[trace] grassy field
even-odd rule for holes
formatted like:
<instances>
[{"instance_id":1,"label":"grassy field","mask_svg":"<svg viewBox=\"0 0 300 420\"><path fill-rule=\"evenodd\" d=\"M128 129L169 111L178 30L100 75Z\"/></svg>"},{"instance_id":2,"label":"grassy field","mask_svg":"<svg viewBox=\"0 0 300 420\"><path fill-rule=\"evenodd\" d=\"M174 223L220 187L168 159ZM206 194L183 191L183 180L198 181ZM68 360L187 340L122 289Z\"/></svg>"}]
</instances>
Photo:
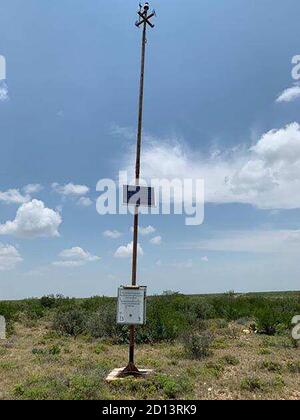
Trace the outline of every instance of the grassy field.
<instances>
[{"instance_id":1,"label":"grassy field","mask_svg":"<svg viewBox=\"0 0 300 420\"><path fill-rule=\"evenodd\" d=\"M300 356L298 343L292 340L290 322L293 316L300 313L300 293L251 295L193 296L170 295L150 298L148 306L148 324L138 332L137 363L140 367L154 369L155 373L146 380L127 379L108 384L104 378L113 368L127 365L127 328L115 327L115 299L97 298L78 300L51 297L40 300L31 300L20 302L0 302L0 313L5 314L9 323L9 335L7 340L0 342L0 399L69 399L73 400L112 399L300 399Z\"/></svg>"}]
</instances>

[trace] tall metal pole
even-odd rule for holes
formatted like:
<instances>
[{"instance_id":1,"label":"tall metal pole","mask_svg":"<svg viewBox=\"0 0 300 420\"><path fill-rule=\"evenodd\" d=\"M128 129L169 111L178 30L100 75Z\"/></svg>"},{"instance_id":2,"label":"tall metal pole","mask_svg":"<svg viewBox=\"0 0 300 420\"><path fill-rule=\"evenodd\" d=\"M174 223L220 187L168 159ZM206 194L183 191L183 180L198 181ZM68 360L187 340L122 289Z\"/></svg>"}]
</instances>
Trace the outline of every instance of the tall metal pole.
<instances>
[{"instance_id":1,"label":"tall metal pole","mask_svg":"<svg viewBox=\"0 0 300 420\"><path fill-rule=\"evenodd\" d=\"M138 123L137 138L136 161L135 173L136 185L139 185L140 176L141 156L142 133L143 115L144 89L145 62L146 46L146 35L147 25L146 20L143 25L142 43L141 62L140 88L139 101L139 108ZM132 285L136 287L137 275L137 258L138 236L138 221L139 217L138 206L136 206L135 209L134 222L133 245L132 277ZM147 9L145 12L145 17L147 17Z\"/></svg>"},{"instance_id":2,"label":"tall metal pole","mask_svg":"<svg viewBox=\"0 0 300 420\"><path fill-rule=\"evenodd\" d=\"M140 20L136 24L138 27L142 25L143 29L142 34L141 59L140 85L139 94L138 126L137 135L136 161L135 172L135 181L137 187L140 180L141 158L142 135L143 117L144 91L145 64L147 36L147 25L154 27L150 20L155 14L155 13L148 14L149 10L149 4L146 2L142 9L141 5L139 13ZM132 285L133 287L137 286L137 268L138 246L139 213L139 208L136 204L134 215L133 240L132 272ZM139 372L135 365L134 354L135 356L135 327L133 324L130 328L129 361L128 365L124 372L126 374L138 374Z\"/></svg>"}]
</instances>

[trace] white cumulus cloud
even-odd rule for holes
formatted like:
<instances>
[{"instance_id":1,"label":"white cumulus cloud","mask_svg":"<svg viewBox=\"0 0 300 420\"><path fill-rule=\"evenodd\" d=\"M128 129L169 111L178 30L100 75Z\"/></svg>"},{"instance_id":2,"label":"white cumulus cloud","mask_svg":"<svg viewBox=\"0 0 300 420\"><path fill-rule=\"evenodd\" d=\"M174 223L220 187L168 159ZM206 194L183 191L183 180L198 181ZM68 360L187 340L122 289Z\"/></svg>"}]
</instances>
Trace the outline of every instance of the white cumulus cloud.
<instances>
[{"instance_id":1,"label":"white cumulus cloud","mask_svg":"<svg viewBox=\"0 0 300 420\"><path fill-rule=\"evenodd\" d=\"M63 267L67 268L72 267L79 267L85 264L83 261L56 261L51 264L54 266L59 267Z\"/></svg>"},{"instance_id":2,"label":"white cumulus cloud","mask_svg":"<svg viewBox=\"0 0 300 420\"><path fill-rule=\"evenodd\" d=\"M148 235L149 235L155 232L156 230L153 226L149 225L148 227L140 227L139 230L140 234L145 236Z\"/></svg>"},{"instance_id":3,"label":"white cumulus cloud","mask_svg":"<svg viewBox=\"0 0 300 420\"><path fill-rule=\"evenodd\" d=\"M31 195L36 194L43 190L43 186L40 184L27 184L23 189L24 193L27 195Z\"/></svg>"},{"instance_id":4,"label":"white cumulus cloud","mask_svg":"<svg viewBox=\"0 0 300 420\"><path fill-rule=\"evenodd\" d=\"M116 230L107 230L103 232L103 236L111 239L117 239L121 237L122 235L122 233Z\"/></svg>"},{"instance_id":5,"label":"white cumulus cloud","mask_svg":"<svg viewBox=\"0 0 300 420\"><path fill-rule=\"evenodd\" d=\"M133 248L133 241L126 246L122 246L118 248L114 255L116 259L117 258L129 258L132 256ZM143 256L143 250L139 243L138 246L138 255Z\"/></svg>"},{"instance_id":6,"label":"white cumulus cloud","mask_svg":"<svg viewBox=\"0 0 300 420\"><path fill-rule=\"evenodd\" d=\"M30 201L32 195L37 193L41 191L43 188L40 184L29 184L22 188L22 194L19 189L15 188L6 190L7 191L0 191L0 202L2 202L6 204L23 204Z\"/></svg>"},{"instance_id":7,"label":"white cumulus cloud","mask_svg":"<svg viewBox=\"0 0 300 420\"><path fill-rule=\"evenodd\" d=\"M298 85L291 87L286 89L280 94L276 100L277 103L287 102L291 102L299 98L300 98L300 86L296 86Z\"/></svg>"},{"instance_id":8,"label":"white cumulus cloud","mask_svg":"<svg viewBox=\"0 0 300 420\"><path fill-rule=\"evenodd\" d=\"M67 185L60 185L57 183L53 183L52 186L53 190L59 194L63 195L64 196L81 196L85 195L89 192L90 188L85 185L78 185L71 183L65 184Z\"/></svg>"},{"instance_id":9,"label":"white cumulus cloud","mask_svg":"<svg viewBox=\"0 0 300 420\"><path fill-rule=\"evenodd\" d=\"M5 203L6 204L22 204L27 202L30 201L30 197L28 194L24 195L17 189L10 189L6 191L0 191L0 201Z\"/></svg>"},{"instance_id":10,"label":"white cumulus cloud","mask_svg":"<svg viewBox=\"0 0 300 420\"><path fill-rule=\"evenodd\" d=\"M143 236L151 235L152 234L156 232L156 229L152 226L150 225L146 227L140 226L139 227L139 233ZM131 229L132 233L133 231L133 226Z\"/></svg>"},{"instance_id":11,"label":"white cumulus cloud","mask_svg":"<svg viewBox=\"0 0 300 420\"><path fill-rule=\"evenodd\" d=\"M222 204L227 203L237 203L250 204L262 209L287 209L300 208L300 125L296 121L282 128L270 130L261 136L253 146L247 148L243 146L224 152L213 153L208 157L191 150L183 144L153 141L147 144L144 151L143 164L143 178L148 181L154 178L173 180L177 179L184 180L188 178L195 180L203 178L205 186L205 202L210 203ZM193 191L187 191L188 195L192 197ZM126 167L129 173L132 165Z\"/></svg>"},{"instance_id":12,"label":"white cumulus cloud","mask_svg":"<svg viewBox=\"0 0 300 420\"><path fill-rule=\"evenodd\" d=\"M95 256L84 250L80 247L74 247L72 248L63 250L59 255L60 261L57 261L53 262L54 267L55 266L64 267L76 267L84 265L90 262L93 262L98 261L101 259L99 256Z\"/></svg>"},{"instance_id":13,"label":"white cumulus cloud","mask_svg":"<svg viewBox=\"0 0 300 420\"><path fill-rule=\"evenodd\" d=\"M8 221L0 226L0 235L12 235L18 237L25 238L48 237L52 237L59 236L58 228L62 222L60 214L53 210L46 207L42 201L41 201L35 199L30 202L23 204L18 210L15 219L12 221Z\"/></svg>"},{"instance_id":14,"label":"white cumulus cloud","mask_svg":"<svg viewBox=\"0 0 300 420\"><path fill-rule=\"evenodd\" d=\"M85 207L90 207L93 203L93 201L88 197L82 197L78 200L77 204L80 206Z\"/></svg>"},{"instance_id":15,"label":"white cumulus cloud","mask_svg":"<svg viewBox=\"0 0 300 420\"><path fill-rule=\"evenodd\" d=\"M300 160L300 127L298 123L292 123L283 128L277 130L275 129L270 131L263 135L257 144L251 148L258 158L261 159L265 166L280 162L284 162L292 164Z\"/></svg>"},{"instance_id":16,"label":"white cumulus cloud","mask_svg":"<svg viewBox=\"0 0 300 420\"><path fill-rule=\"evenodd\" d=\"M150 241L151 244L154 245L161 245L162 241L162 237L161 236L157 236L153 238Z\"/></svg>"},{"instance_id":17,"label":"white cumulus cloud","mask_svg":"<svg viewBox=\"0 0 300 420\"><path fill-rule=\"evenodd\" d=\"M20 255L18 250L13 246L9 245L5 245L0 243L0 271L6 271L14 269L19 262L23 261L23 260Z\"/></svg>"},{"instance_id":18,"label":"white cumulus cloud","mask_svg":"<svg viewBox=\"0 0 300 420\"><path fill-rule=\"evenodd\" d=\"M8 100L9 100L8 88L7 85L5 81L0 81L0 102L4 102Z\"/></svg>"},{"instance_id":19,"label":"white cumulus cloud","mask_svg":"<svg viewBox=\"0 0 300 420\"><path fill-rule=\"evenodd\" d=\"M182 246L182 249L189 250L214 251L217 252L239 252L262 253L298 253L300 246L300 230L243 230L241 231L215 232L210 238L191 243L187 243Z\"/></svg>"}]
</instances>

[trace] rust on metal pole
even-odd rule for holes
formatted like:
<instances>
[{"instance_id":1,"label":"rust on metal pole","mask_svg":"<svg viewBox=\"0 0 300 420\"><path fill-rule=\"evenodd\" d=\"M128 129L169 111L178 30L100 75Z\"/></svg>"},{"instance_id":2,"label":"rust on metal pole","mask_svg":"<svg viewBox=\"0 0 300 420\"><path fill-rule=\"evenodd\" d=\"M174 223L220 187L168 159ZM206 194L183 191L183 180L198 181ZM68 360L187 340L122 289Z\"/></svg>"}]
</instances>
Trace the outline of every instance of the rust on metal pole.
<instances>
[{"instance_id":1,"label":"rust on metal pole","mask_svg":"<svg viewBox=\"0 0 300 420\"><path fill-rule=\"evenodd\" d=\"M140 86L139 109L137 139L136 161L135 176L135 180L137 186L139 184L140 174L141 151L142 137L143 109L144 87L145 60L146 40L146 26L148 25L144 21L143 28L142 43L141 66ZM137 286L137 263L138 241L139 215L139 210L137 206L135 208L134 220L133 243L132 270L132 286ZM134 369L135 334L135 326L130 326L130 340L129 359L129 363ZM147 11L145 11L145 12L147 16Z\"/></svg>"},{"instance_id":2,"label":"rust on metal pole","mask_svg":"<svg viewBox=\"0 0 300 420\"><path fill-rule=\"evenodd\" d=\"M136 24L137 27L143 25L141 56L141 69L140 78L139 101L138 122L136 155L135 178L135 183L137 187L140 181L141 159L142 133L143 119L144 88L145 65L146 49L147 37L146 39L147 31L147 25L154 28L154 26L149 19L153 17L155 13L148 14L149 8L149 4L145 3L144 7L138 13L140 20ZM139 208L136 204L134 215L133 238L132 269L132 285L133 287L137 286L137 268L138 246L139 213ZM134 363L135 359L135 333L136 327L134 325L130 326L129 363L123 374L139 375L139 372Z\"/></svg>"},{"instance_id":3,"label":"rust on metal pole","mask_svg":"<svg viewBox=\"0 0 300 420\"><path fill-rule=\"evenodd\" d=\"M144 87L145 64L146 42L146 29L147 25L146 20L143 25L142 45L141 62L140 90L139 101L139 110L138 123L137 140L136 159L135 176L135 180L137 186L140 179L141 155L142 135L143 113ZM133 245L132 277L132 286L136 286L137 282L137 258L138 236L138 227L139 211L138 206L135 207L134 222ZM147 17L147 9L145 12L145 17Z\"/></svg>"}]
</instances>

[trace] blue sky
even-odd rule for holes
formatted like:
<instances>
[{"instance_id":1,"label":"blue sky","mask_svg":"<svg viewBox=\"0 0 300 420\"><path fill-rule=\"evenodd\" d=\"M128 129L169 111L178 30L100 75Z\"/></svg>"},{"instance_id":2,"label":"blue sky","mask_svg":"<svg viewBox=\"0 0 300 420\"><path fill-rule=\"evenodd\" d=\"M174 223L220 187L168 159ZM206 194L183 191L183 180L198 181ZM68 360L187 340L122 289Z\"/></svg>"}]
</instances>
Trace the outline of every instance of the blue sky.
<instances>
[{"instance_id":1,"label":"blue sky","mask_svg":"<svg viewBox=\"0 0 300 420\"><path fill-rule=\"evenodd\" d=\"M299 0L278 1L202 0L165 0L151 2L157 13L155 29L148 33L145 99L145 134L142 159L144 177L158 176L204 178L206 199L204 224L196 227L185 226L183 216L142 216L140 224L146 230L140 239L141 251L138 282L148 285L150 294L172 289L188 293L222 292L233 289L241 291L299 289L300 203L300 163L299 88L292 76L292 58L299 54ZM102 178L116 178L120 169L132 169L136 125L141 32L134 26L138 2L131 0L54 0L50 2L35 0L2 0L0 8L0 53L7 61L7 77L0 85L0 91L7 87L7 93L0 101L1 154L0 159L0 299L26 297L54 293L76 296L103 294L115 295L117 285L130 283L131 216L100 216L96 210L96 182Z\"/></svg>"}]
</instances>

